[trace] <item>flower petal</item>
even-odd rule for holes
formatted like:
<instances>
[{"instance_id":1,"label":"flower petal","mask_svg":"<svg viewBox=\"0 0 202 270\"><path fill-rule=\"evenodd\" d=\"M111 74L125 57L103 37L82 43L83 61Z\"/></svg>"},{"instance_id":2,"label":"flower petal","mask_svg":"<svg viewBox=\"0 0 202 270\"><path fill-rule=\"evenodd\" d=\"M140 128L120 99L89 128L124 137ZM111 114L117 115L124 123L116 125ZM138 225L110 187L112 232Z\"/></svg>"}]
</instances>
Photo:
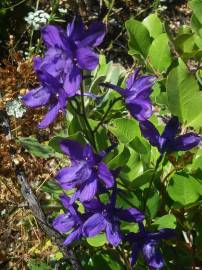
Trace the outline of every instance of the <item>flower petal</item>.
<instances>
[{"instance_id":1,"label":"flower petal","mask_svg":"<svg viewBox=\"0 0 202 270\"><path fill-rule=\"evenodd\" d=\"M43 27L41 31L42 38L45 44L49 47L55 47L60 48L64 50L66 50L68 49L67 44L67 39L65 35L65 31L61 28L57 26L53 25L48 25L44 27Z\"/></svg>"},{"instance_id":2,"label":"flower petal","mask_svg":"<svg viewBox=\"0 0 202 270\"><path fill-rule=\"evenodd\" d=\"M117 246L118 246L122 239L121 233L118 225L116 224L114 224L107 222L106 227L106 236L109 243L116 247Z\"/></svg>"},{"instance_id":3,"label":"flower petal","mask_svg":"<svg viewBox=\"0 0 202 270\"><path fill-rule=\"evenodd\" d=\"M167 228L163 229L162 229L156 232L150 232L149 235L150 238L158 240L170 238L176 236L176 230Z\"/></svg>"},{"instance_id":4,"label":"flower petal","mask_svg":"<svg viewBox=\"0 0 202 270\"><path fill-rule=\"evenodd\" d=\"M97 179L94 180L89 183L83 184L85 185L81 188L80 192L80 196L79 197L81 202L88 201L92 200L95 195L97 191Z\"/></svg>"},{"instance_id":5,"label":"flower petal","mask_svg":"<svg viewBox=\"0 0 202 270\"><path fill-rule=\"evenodd\" d=\"M83 224L83 229L82 227L83 233L84 235L89 237L94 236L100 233L104 229L106 225L105 226L105 221L104 217L100 214L97 213L93 215Z\"/></svg>"},{"instance_id":6,"label":"flower petal","mask_svg":"<svg viewBox=\"0 0 202 270\"><path fill-rule=\"evenodd\" d=\"M152 113L152 105L150 99L135 99L134 102L127 102L126 100L126 105L132 116L139 121L144 121L151 117Z\"/></svg>"},{"instance_id":7,"label":"flower petal","mask_svg":"<svg viewBox=\"0 0 202 270\"><path fill-rule=\"evenodd\" d=\"M43 119L38 125L39 128L45 128L53 122L57 116L58 113L60 109L60 104L58 103L52 106L51 107L50 111L47 113Z\"/></svg>"},{"instance_id":8,"label":"flower petal","mask_svg":"<svg viewBox=\"0 0 202 270\"><path fill-rule=\"evenodd\" d=\"M144 122L140 122L140 128L143 136L148 140L149 140L150 144L153 146L159 147L159 140L160 136L158 131L152 123L148 121L142 121Z\"/></svg>"},{"instance_id":9,"label":"flower petal","mask_svg":"<svg viewBox=\"0 0 202 270\"><path fill-rule=\"evenodd\" d=\"M112 84L110 83L100 83L101 86L112 89L116 91L120 94L123 95L123 92L126 90L124 90L120 87Z\"/></svg>"},{"instance_id":10,"label":"flower petal","mask_svg":"<svg viewBox=\"0 0 202 270\"><path fill-rule=\"evenodd\" d=\"M142 76L138 78L136 78L133 82L133 86L132 84L130 88L129 89L129 93L133 93L137 95L141 93L142 92L147 91L151 92L150 91L155 82L156 78L157 77L151 76Z\"/></svg>"},{"instance_id":11,"label":"flower petal","mask_svg":"<svg viewBox=\"0 0 202 270\"><path fill-rule=\"evenodd\" d=\"M135 81L137 78L139 71L140 71L138 67L136 70L135 68L135 71L130 75L128 77L126 81L126 89L130 89L133 85Z\"/></svg>"},{"instance_id":12,"label":"flower petal","mask_svg":"<svg viewBox=\"0 0 202 270\"><path fill-rule=\"evenodd\" d=\"M98 23L92 23L89 27L84 33L83 36L85 37L79 42L78 46L81 47L87 47L87 46L91 47L95 47L101 44L103 40L106 33L106 25L100 22Z\"/></svg>"},{"instance_id":13,"label":"flower petal","mask_svg":"<svg viewBox=\"0 0 202 270\"><path fill-rule=\"evenodd\" d=\"M113 187L115 180L114 182L114 178L112 174L109 170L107 166L104 162L100 162L98 165L98 176L104 183L106 187L106 188L110 188Z\"/></svg>"},{"instance_id":14,"label":"flower petal","mask_svg":"<svg viewBox=\"0 0 202 270\"><path fill-rule=\"evenodd\" d=\"M104 205L98 200L94 199L93 200L86 202L84 202L84 206L88 212L100 212L104 209Z\"/></svg>"},{"instance_id":15,"label":"flower petal","mask_svg":"<svg viewBox=\"0 0 202 270\"><path fill-rule=\"evenodd\" d=\"M173 151L186 151L191 149L199 144L201 139L200 140L200 136L192 132L185 134L180 136L175 139L170 149L168 150Z\"/></svg>"},{"instance_id":16,"label":"flower petal","mask_svg":"<svg viewBox=\"0 0 202 270\"><path fill-rule=\"evenodd\" d=\"M60 199L63 205L67 210L70 204L70 198L64 193L63 192L60 196Z\"/></svg>"},{"instance_id":17,"label":"flower petal","mask_svg":"<svg viewBox=\"0 0 202 270\"><path fill-rule=\"evenodd\" d=\"M144 219L145 218L144 213L139 210L140 209L134 208L130 208L126 209L117 209L117 216L121 217L119 218L125 221L132 222L142 222Z\"/></svg>"},{"instance_id":18,"label":"flower petal","mask_svg":"<svg viewBox=\"0 0 202 270\"><path fill-rule=\"evenodd\" d=\"M91 48L85 47L87 48L81 48L77 49L76 54L76 58L80 68L86 70L94 70L98 64L99 62L99 58L97 54L90 49Z\"/></svg>"},{"instance_id":19,"label":"flower petal","mask_svg":"<svg viewBox=\"0 0 202 270\"><path fill-rule=\"evenodd\" d=\"M64 86L63 86L69 98L70 97L75 96L76 92L80 86L81 81L82 79L80 71L80 69L74 64L69 60L67 60L66 63L66 73L64 81Z\"/></svg>"},{"instance_id":20,"label":"flower petal","mask_svg":"<svg viewBox=\"0 0 202 270\"><path fill-rule=\"evenodd\" d=\"M91 173L91 171L87 171L86 173L85 166L83 166L83 163L76 163L76 164L70 167L65 167L58 171L58 173L55 178L57 179L61 187L65 189L69 189L74 188L80 185L88 179Z\"/></svg>"},{"instance_id":21,"label":"flower petal","mask_svg":"<svg viewBox=\"0 0 202 270\"><path fill-rule=\"evenodd\" d=\"M94 165L95 161L95 156L91 147L88 143L84 148L83 153L83 158L92 166Z\"/></svg>"},{"instance_id":22,"label":"flower petal","mask_svg":"<svg viewBox=\"0 0 202 270\"><path fill-rule=\"evenodd\" d=\"M80 39L84 32L84 25L82 21L81 17L77 16L77 17L75 16L72 22L67 25L67 36L71 38L72 40L77 41L75 40L80 40Z\"/></svg>"},{"instance_id":23,"label":"flower petal","mask_svg":"<svg viewBox=\"0 0 202 270\"><path fill-rule=\"evenodd\" d=\"M66 239L65 238L64 245L66 246L70 244L74 241L79 240L82 236L82 230L80 226L79 228L75 229L70 233Z\"/></svg>"},{"instance_id":24,"label":"flower petal","mask_svg":"<svg viewBox=\"0 0 202 270\"><path fill-rule=\"evenodd\" d=\"M166 126L161 136L165 138L170 140L174 139L177 134L179 127L179 122L177 117L172 117L166 125Z\"/></svg>"},{"instance_id":25,"label":"flower petal","mask_svg":"<svg viewBox=\"0 0 202 270\"><path fill-rule=\"evenodd\" d=\"M72 218L69 214L69 213L67 214L62 214L58 216L58 217L53 220L53 227L58 231L62 233L66 233L67 232L75 225L75 221L74 218Z\"/></svg>"},{"instance_id":26,"label":"flower petal","mask_svg":"<svg viewBox=\"0 0 202 270\"><path fill-rule=\"evenodd\" d=\"M23 103L27 106L33 108L40 107L45 105L48 104L51 96L50 90L46 87L42 87L41 85L41 87L34 89L30 91L24 96L22 98Z\"/></svg>"},{"instance_id":27,"label":"flower petal","mask_svg":"<svg viewBox=\"0 0 202 270\"><path fill-rule=\"evenodd\" d=\"M138 245L139 244L134 244L132 250L131 259L130 257L130 262L131 266L134 266L136 264L138 257L138 256L140 249Z\"/></svg>"},{"instance_id":28,"label":"flower petal","mask_svg":"<svg viewBox=\"0 0 202 270\"><path fill-rule=\"evenodd\" d=\"M144 243L142 250L144 258L149 266L155 268L162 268L164 265L164 261L162 255L157 246L159 244L154 240L150 240Z\"/></svg>"},{"instance_id":29,"label":"flower petal","mask_svg":"<svg viewBox=\"0 0 202 270\"><path fill-rule=\"evenodd\" d=\"M62 140L60 143L60 147L63 152L64 153L72 160L82 160L83 156L83 149L82 145L81 145L77 142L73 140L71 140L65 139L67 140Z\"/></svg>"}]
</instances>

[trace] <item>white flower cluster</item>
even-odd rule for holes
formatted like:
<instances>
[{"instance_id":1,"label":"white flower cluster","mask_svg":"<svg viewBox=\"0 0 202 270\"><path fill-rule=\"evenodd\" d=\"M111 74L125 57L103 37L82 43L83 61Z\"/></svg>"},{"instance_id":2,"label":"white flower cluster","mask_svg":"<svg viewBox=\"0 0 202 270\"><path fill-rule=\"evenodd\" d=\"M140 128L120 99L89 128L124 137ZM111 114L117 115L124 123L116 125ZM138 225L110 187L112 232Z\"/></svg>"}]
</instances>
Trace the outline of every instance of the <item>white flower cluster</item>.
<instances>
[{"instance_id":1,"label":"white flower cluster","mask_svg":"<svg viewBox=\"0 0 202 270\"><path fill-rule=\"evenodd\" d=\"M50 17L50 15L44 11L42 10L38 10L34 12L29 12L27 17L25 17L25 21L31 26L32 26L34 30L36 30L40 29L40 27L48 23L48 21Z\"/></svg>"},{"instance_id":2,"label":"white flower cluster","mask_svg":"<svg viewBox=\"0 0 202 270\"><path fill-rule=\"evenodd\" d=\"M21 118L26 111L26 109L22 106L22 102L18 99L14 99L16 100L8 101L6 104L6 110L8 115L10 116L14 116L16 118Z\"/></svg>"}]
</instances>

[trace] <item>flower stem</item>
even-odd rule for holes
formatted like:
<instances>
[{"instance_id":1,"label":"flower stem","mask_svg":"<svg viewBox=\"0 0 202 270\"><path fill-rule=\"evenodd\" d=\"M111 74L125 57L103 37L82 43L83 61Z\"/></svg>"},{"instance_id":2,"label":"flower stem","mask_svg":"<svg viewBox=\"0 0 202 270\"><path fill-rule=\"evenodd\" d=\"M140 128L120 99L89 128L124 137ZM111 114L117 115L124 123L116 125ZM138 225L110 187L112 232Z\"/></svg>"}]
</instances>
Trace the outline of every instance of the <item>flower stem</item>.
<instances>
[{"instance_id":1,"label":"flower stem","mask_svg":"<svg viewBox=\"0 0 202 270\"><path fill-rule=\"evenodd\" d=\"M91 142L95 150L96 150L96 144L94 134L89 122L87 117L85 108L84 95L84 81L82 80L80 92L81 92L81 102L82 114L88 130L89 130L89 132L91 135L91 140L89 137L89 139Z\"/></svg>"},{"instance_id":2,"label":"flower stem","mask_svg":"<svg viewBox=\"0 0 202 270\"><path fill-rule=\"evenodd\" d=\"M164 155L160 155L156 162L156 163L152 176L150 180L149 186L146 194L143 207L143 211L145 211L146 207L146 206L148 199L151 189L152 185L156 175L156 173L160 164L164 157Z\"/></svg>"},{"instance_id":3,"label":"flower stem","mask_svg":"<svg viewBox=\"0 0 202 270\"><path fill-rule=\"evenodd\" d=\"M111 109L115 104L117 101L121 100L121 97L115 99L111 102L110 103L110 104L108 108L103 116L101 120L95 128L94 127L93 133L95 133L98 129L104 122L104 121L106 118Z\"/></svg>"}]
</instances>

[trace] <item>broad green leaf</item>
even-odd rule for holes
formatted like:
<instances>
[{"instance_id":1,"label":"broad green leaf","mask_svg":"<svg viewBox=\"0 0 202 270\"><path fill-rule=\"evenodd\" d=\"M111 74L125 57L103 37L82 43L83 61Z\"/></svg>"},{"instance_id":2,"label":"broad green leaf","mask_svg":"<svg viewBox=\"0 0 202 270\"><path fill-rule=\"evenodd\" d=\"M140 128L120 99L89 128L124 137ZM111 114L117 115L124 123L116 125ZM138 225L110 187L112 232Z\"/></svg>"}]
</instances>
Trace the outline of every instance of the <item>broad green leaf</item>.
<instances>
[{"instance_id":1,"label":"broad green leaf","mask_svg":"<svg viewBox=\"0 0 202 270\"><path fill-rule=\"evenodd\" d=\"M132 119L128 119L118 118L114 120L113 120L108 127L108 128L117 138L121 143L126 144L127 144L133 140L136 136L140 135L139 127L136 121Z\"/></svg>"},{"instance_id":2,"label":"broad green leaf","mask_svg":"<svg viewBox=\"0 0 202 270\"><path fill-rule=\"evenodd\" d=\"M141 161L140 158L139 154L131 148L129 146L130 155L129 153L129 158L127 162L124 167L123 167L121 171L120 176L124 178L124 180L132 181L133 180L138 176L142 174L143 170L143 166ZM123 165L120 162L121 166Z\"/></svg>"},{"instance_id":3,"label":"broad green leaf","mask_svg":"<svg viewBox=\"0 0 202 270\"><path fill-rule=\"evenodd\" d=\"M180 59L179 58L179 63L177 67L173 68L170 72L167 79L166 86L168 98L168 105L170 112L174 115L178 116L182 122L186 123L188 113L190 112L190 108L192 111L193 109L194 108L189 106L190 102L194 95L196 95L199 91L198 83L197 82L193 75L188 72L186 67L182 60ZM191 120L190 118L189 121Z\"/></svg>"},{"instance_id":4,"label":"broad green leaf","mask_svg":"<svg viewBox=\"0 0 202 270\"><path fill-rule=\"evenodd\" d=\"M129 186L130 188L135 189L136 189L144 185L149 182L153 174L153 170L151 169L149 170L148 170L143 173L132 181Z\"/></svg>"},{"instance_id":5,"label":"broad green leaf","mask_svg":"<svg viewBox=\"0 0 202 270\"><path fill-rule=\"evenodd\" d=\"M154 225L158 225L158 229L168 228L175 229L176 227L176 218L175 216L171 214L168 214L161 217L157 218L156 218L153 224Z\"/></svg>"},{"instance_id":6,"label":"broad green leaf","mask_svg":"<svg viewBox=\"0 0 202 270\"><path fill-rule=\"evenodd\" d=\"M172 61L171 56L169 45L169 41L167 36L168 35L164 33L160 35L152 42L152 43L149 49L148 58L149 61L156 71L161 72L168 70L167 69L170 65Z\"/></svg>"},{"instance_id":7,"label":"broad green leaf","mask_svg":"<svg viewBox=\"0 0 202 270\"><path fill-rule=\"evenodd\" d=\"M158 211L160 204L160 197L158 193L156 192L151 195L150 196L148 199L147 203L147 207L149 211L150 217L151 219L155 217Z\"/></svg>"},{"instance_id":8,"label":"broad green leaf","mask_svg":"<svg viewBox=\"0 0 202 270\"><path fill-rule=\"evenodd\" d=\"M123 145L125 144L120 144L117 148L118 152L113 159L112 159L107 163L109 168L112 169L113 169L117 168L121 166L125 166L126 162L127 163L130 156L130 152L128 148L125 146ZM107 158L109 158L110 154L109 154Z\"/></svg>"},{"instance_id":9,"label":"broad green leaf","mask_svg":"<svg viewBox=\"0 0 202 270\"><path fill-rule=\"evenodd\" d=\"M194 93L192 97L190 97L189 103L186 110L184 114L184 118L186 121L187 126L190 126L196 128L202 127L202 108L201 110L202 102L202 93L200 90L198 93Z\"/></svg>"},{"instance_id":10,"label":"broad green leaf","mask_svg":"<svg viewBox=\"0 0 202 270\"><path fill-rule=\"evenodd\" d=\"M196 33L202 38L202 23L200 23L200 21L195 17L197 16L192 15L191 20L191 24L192 30Z\"/></svg>"},{"instance_id":11,"label":"broad green leaf","mask_svg":"<svg viewBox=\"0 0 202 270\"><path fill-rule=\"evenodd\" d=\"M178 36L177 37L175 40L176 47L183 53L190 53L194 51L195 42L194 38L194 34L192 33L188 34L182 34Z\"/></svg>"},{"instance_id":12,"label":"broad green leaf","mask_svg":"<svg viewBox=\"0 0 202 270\"><path fill-rule=\"evenodd\" d=\"M126 28L128 32L129 38L129 44L128 42L129 50L129 54L135 55L135 54L144 56L146 58L149 48L151 44L151 39L149 33L149 32L145 26L140 22L134 19L128 19L130 20L126 21Z\"/></svg>"},{"instance_id":13,"label":"broad green leaf","mask_svg":"<svg viewBox=\"0 0 202 270\"><path fill-rule=\"evenodd\" d=\"M87 238L87 240L88 244L94 247L98 247L103 246L106 242L107 244L107 240L105 234L100 234L94 237Z\"/></svg>"},{"instance_id":14,"label":"broad green leaf","mask_svg":"<svg viewBox=\"0 0 202 270\"><path fill-rule=\"evenodd\" d=\"M24 137L18 138L18 142L24 146L28 151L31 154L37 157L48 158L54 154L53 150L47 145L43 144L40 144L36 138L29 136L31 137Z\"/></svg>"},{"instance_id":15,"label":"broad green leaf","mask_svg":"<svg viewBox=\"0 0 202 270\"><path fill-rule=\"evenodd\" d=\"M191 9L192 9L194 14L200 23L202 24L202 0L191 0L190 2L189 0L189 5Z\"/></svg>"},{"instance_id":16,"label":"broad green leaf","mask_svg":"<svg viewBox=\"0 0 202 270\"><path fill-rule=\"evenodd\" d=\"M182 175L178 174L175 174L172 178L167 188L167 191L172 200L179 203L183 206L193 203L197 201L199 197L199 194L196 187L196 183L194 182L193 178L186 177Z\"/></svg>"},{"instance_id":17,"label":"broad green leaf","mask_svg":"<svg viewBox=\"0 0 202 270\"><path fill-rule=\"evenodd\" d=\"M151 14L143 20L143 25L147 28L149 32L151 37L153 38L157 38L159 35L163 33L163 25L160 19L156 13L152 13L154 14Z\"/></svg>"}]
</instances>

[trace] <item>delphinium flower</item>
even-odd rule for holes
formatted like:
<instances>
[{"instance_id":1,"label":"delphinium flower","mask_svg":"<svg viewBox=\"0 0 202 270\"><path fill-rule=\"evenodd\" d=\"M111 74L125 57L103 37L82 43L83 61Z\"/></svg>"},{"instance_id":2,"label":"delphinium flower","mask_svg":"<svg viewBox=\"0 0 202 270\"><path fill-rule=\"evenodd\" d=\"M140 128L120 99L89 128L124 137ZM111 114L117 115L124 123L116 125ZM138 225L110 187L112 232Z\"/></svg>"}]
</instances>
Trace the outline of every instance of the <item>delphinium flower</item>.
<instances>
[{"instance_id":1,"label":"delphinium flower","mask_svg":"<svg viewBox=\"0 0 202 270\"><path fill-rule=\"evenodd\" d=\"M58 114L60 110L65 111L65 109L67 102L67 98L73 96L69 93L65 92L60 83L56 78L51 75L44 69L38 67L42 64L40 59L35 59L34 62L34 67L41 84L40 86L30 91L26 95L22 97L22 99L25 105L32 108L36 108L44 106L48 106L49 110L42 121L39 123L38 127L40 128L44 128L46 127L54 121Z\"/></svg>"},{"instance_id":2,"label":"delphinium flower","mask_svg":"<svg viewBox=\"0 0 202 270\"><path fill-rule=\"evenodd\" d=\"M73 203L76 199L80 199L81 202L88 201L92 200L98 190L101 183L107 188L112 188L114 184L114 178L112 174L109 170L106 164L102 161L103 157L103 153L100 155L94 153L90 145L86 144L85 148L75 141L71 140L63 140L60 144L61 150L70 158L71 162L71 167L66 167L61 169L56 176L56 178L63 189L71 189L75 188L76 190L71 200Z\"/></svg>"},{"instance_id":3,"label":"delphinium flower","mask_svg":"<svg viewBox=\"0 0 202 270\"><path fill-rule=\"evenodd\" d=\"M105 231L108 242L114 246L118 246L122 239L122 234L120 230L120 224L121 220L129 222L142 222L144 219L144 215L141 211L136 208L130 208L124 209L116 207L116 189L114 189L108 203L105 206L100 200L96 199L89 202L85 202L84 205L87 212L92 213L91 217L86 220L83 225L83 235L89 237L98 235L100 232Z\"/></svg>"},{"instance_id":4,"label":"delphinium flower","mask_svg":"<svg viewBox=\"0 0 202 270\"><path fill-rule=\"evenodd\" d=\"M82 227L85 220L87 219L88 215L79 213L77 210L77 206L75 204L73 205L70 204L70 199L66 194L62 194L60 197L61 201L62 202L64 207L67 209L67 213L61 214L53 220L53 227L58 231L61 233L66 233L70 231L71 229L71 231L67 237L64 242L64 245L68 245L72 243L74 241L79 240L82 236Z\"/></svg>"},{"instance_id":5,"label":"delphinium flower","mask_svg":"<svg viewBox=\"0 0 202 270\"><path fill-rule=\"evenodd\" d=\"M186 151L191 149L196 146L200 143L200 137L196 134L194 132L190 132L186 134L180 135L177 136L179 129L179 123L178 118L174 116L170 119L161 135L159 133L155 126L150 122L149 121L145 121L140 123L140 128L143 135L146 139L148 139L151 145L157 147L160 153L163 154L167 152L168 153L176 151Z\"/></svg>"},{"instance_id":6,"label":"delphinium flower","mask_svg":"<svg viewBox=\"0 0 202 270\"><path fill-rule=\"evenodd\" d=\"M118 92L123 98L127 108L133 117L139 121L144 121L152 116L152 106L150 98L151 92L152 94L152 89L151 89L155 82L155 77L153 76L140 76L139 73L139 69L136 69L132 75L130 75L126 81L126 89L122 89L121 87L108 83L104 83L100 85L102 85L110 88Z\"/></svg>"},{"instance_id":7,"label":"delphinium flower","mask_svg":"<svg viewBox=\"0 0 202 270\"><path fill-rule=\"evenodd\" d=\"M171 229L162 229L158 231L154 232L146 231L143 224L139 222L139 227L140 231L137 233L128 233L126 237L125 235L125 240L129 241L132 245L131 266L135 265L137 261L138 257L140 253L142 254L144 259L149 266L158 269L163 267L164 266L164 262L162 253L160 252L159 245L161 240L173 237L176 233L175 230Z\"/></svg>"},{"instance_id":8,"label":"delphinium flower","mask_svg":"<svg viewBox=\"0 0 202 270\"><path fill-rule=\"evenodd\" d=\"M42 64L51 75L58 77L63 84L65 91L71 92L74 94L78 89L82 80L82 70L86 70L90 71L96 68L97 64L98 66L99 59L98 55L92 50L102 42L105 35L106 29L105 25L102 23L93 23L86 29L83 23L80 18L75 17L71 23L67 25L66 33L62 28L54 25L48 25L42 29L42 37L44 42L48 49L45 53Z\"/></svg>"}]
</instances>

